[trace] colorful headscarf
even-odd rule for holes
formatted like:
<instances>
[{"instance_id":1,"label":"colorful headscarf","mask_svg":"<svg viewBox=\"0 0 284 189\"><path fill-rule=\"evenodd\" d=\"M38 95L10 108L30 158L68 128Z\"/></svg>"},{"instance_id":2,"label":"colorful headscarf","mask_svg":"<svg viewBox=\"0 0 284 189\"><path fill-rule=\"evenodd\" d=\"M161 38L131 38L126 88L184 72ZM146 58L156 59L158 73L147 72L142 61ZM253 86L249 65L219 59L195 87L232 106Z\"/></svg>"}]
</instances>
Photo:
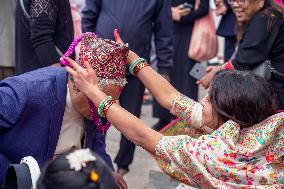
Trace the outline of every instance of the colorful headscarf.
<instances>
[{"instance_id":1,"label":"colorful headscarf","mask_svg":"<svg viewBox=\"0 0 284 189\"><path fill-rule=\"evenodd\" d=\"M173 177L186 184L196 188L215 189L250 188L257 189L270 188L277 189L284 188L284 113L279 113L271 116L259 123L251 127L241 129L238 123L230 120L225 123L212 133L199 136L201 133L196 131L196 127L193 117L199 117L193 114L202 114L202 110L198 112L196 108L202 105L183 95L178 94L172 104L171 113L182 119L165 128L162 132L166 135L177 135L175 136L163 136L158 142L155 149L157 162L164 172Z\"/></svg>"}]
</instances>

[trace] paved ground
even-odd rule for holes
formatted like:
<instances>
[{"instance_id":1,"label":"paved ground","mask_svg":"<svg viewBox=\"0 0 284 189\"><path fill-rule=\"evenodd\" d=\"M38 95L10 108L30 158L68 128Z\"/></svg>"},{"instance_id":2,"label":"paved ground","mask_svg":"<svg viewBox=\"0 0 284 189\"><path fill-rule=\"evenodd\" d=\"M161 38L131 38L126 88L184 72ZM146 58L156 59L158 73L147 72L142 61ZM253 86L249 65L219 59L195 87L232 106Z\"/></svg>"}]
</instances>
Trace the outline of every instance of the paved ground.
<instances>
[{"instance_id":1,"label":"paved ground","mask_svg":"<svg viewBox=\"0 0 284 189\"><path fill-rule=\"evenodd\" d=\"M149 184L149 180L150 170L154 170L159 171L159 167L156 164L154 160L146 151L139 147L137 147L135 153L134 161L133 163L130 167L130 171L125 177L126 180L128 184L129 189L144 189L148 188ZM109 131L108 133L107 140L107 149L113 160L118 150L120 138L120 134L117 130L112 127ZM154 124L157 120L157 119L152 118L152 105L142 106L142 113L141 118L150 126Z\"/></svg>"},{"instance_id":2,"label":"paved ground","mask_svg":"<svg viewBox=\"0 0 284 189\"><path fill-rule=\"evenodd\" d=\"M139 147L137 147L135 152L134 161L130 168L130 172L125 176L125 180L127 181L129 189L174 189L178 183L171 181L169 177L163 174L159 168L156 164L154 160L146 151ZM111 156L113 160L119 148L120 134L116 129L112 127L108 132L107 141L107 151ZM152 105L142 105L142 112L141 119L149 126L154 125L158 120L152 117ZM202 88L198 98L200 99L204 96L205 92ZM178 188L184 188L183 186Z\"/></svg>"}]
</instances>

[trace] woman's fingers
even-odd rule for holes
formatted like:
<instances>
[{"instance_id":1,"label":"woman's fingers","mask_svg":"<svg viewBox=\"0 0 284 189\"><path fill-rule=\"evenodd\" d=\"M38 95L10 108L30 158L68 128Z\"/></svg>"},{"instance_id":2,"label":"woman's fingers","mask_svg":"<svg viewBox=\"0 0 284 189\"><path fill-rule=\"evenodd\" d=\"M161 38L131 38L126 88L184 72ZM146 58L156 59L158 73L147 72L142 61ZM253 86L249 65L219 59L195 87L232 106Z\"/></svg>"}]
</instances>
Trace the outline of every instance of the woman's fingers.
<instances>
[{"instance_id":1,"label":"woman's fingers","mask_svg":"<svg viewBox=\"0 0 284 189\"><path fill-rule=\"evenodd\" d=\"M118 32L118 29L115 29L114 32L114 37L117 43L124 44Z\"/></svg>"},{"instance_id":2,"label":"woman's fingers","mask_svg":"<svg viewBox=\"0 0 284 189\"><path fill-rule=\"evenodd\" d=\"M88 73L92 73L94 70L91 65L87 57L84 57L84 61L83 62L85 66Z\"/></svg>"},{"instance_id":3,"label":"woman's fingers","mask_svg":"<svg viewBox=\"0 0 284 189\"><path fill-rule=\"evenodd\" d=\"M74 69L74 70L78 70L81 69L81 66L75 62L75 61L68 57L64 57L64 59L70 63Z\"/></svg>"},{"instance_id":4,"label":"woman's fingers","mask_svg":"<svg viewBox=\"0 0 284 189\"><path fill-rule=\"evenodd\" d=\"M77 76L77 72L70 67L66 66L68 67L65 67L67 72L75 77Z\"/></svg>"}]
</instances>

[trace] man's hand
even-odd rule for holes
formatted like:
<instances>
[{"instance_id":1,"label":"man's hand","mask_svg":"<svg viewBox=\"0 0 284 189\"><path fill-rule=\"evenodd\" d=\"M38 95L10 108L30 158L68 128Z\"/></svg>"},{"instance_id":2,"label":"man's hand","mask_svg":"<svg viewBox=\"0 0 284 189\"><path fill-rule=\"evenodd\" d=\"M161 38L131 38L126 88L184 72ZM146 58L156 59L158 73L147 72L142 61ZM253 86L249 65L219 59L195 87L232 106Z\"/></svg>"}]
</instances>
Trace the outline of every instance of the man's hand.
<instances>
[{"instance_id":1,"label":"man's hand","mask_svg":"<svg viewBox=\"0 0 284 189\"><path fill-rule=\"evenodd\" d=\"M117 183L121 189L128 189L127 184L123 177L124 176L122 176L116 172L113 172L113 175Z\"/></svg>"},{"instance_id":2,"label":"man's hand","mask_svg":"<svg viewBox=\"0 0 284 189\"><path fill-rule=\"evenodd\" d=\"M190 13L191 9L187 8L183 8L185 7L182 5L178 5L180 6L172 7L171 6L172 15L172 19L175 21L179 22L182 16L188 15Z\"/></svg>"}]
</instances>

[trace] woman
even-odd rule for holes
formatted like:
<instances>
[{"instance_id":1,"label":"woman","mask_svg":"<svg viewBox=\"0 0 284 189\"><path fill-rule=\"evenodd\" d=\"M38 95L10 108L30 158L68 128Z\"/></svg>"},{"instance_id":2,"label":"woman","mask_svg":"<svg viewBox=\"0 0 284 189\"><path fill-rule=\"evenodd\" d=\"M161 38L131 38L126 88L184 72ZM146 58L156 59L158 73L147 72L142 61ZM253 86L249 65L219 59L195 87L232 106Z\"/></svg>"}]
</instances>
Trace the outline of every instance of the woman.
<instances>
[{"instance_id":1,"label":"woman","mask_svg":"<svg viewBox=\"0 0 284 189\"><path fill-rule=\"evenodd\" d=\"M196 83L196 79L189 75L190 71L196 62L195 60L189 58L188 55L189 44L191 39L192 32L195 20L200 18L208 13L209 7L209 0L172 0L172 19L174 24L173 31L174 32L173 39L173 66L170 73L170 80L174 87L182 93L197 101L198 97L198 86ZM153 116L161 119L153 128L159 130L163 127L168 124L173 117L168 112L164 110L159 112L154 109ZM154 99L154 104L158 104L157 103ZM198 5L194 6L198 1Z\"/></svg>"},{"instance_id":2,"label":"woman","mask_svg":"<svg viewBox=\"0 0 284 189\"><path fill-rule=\"evenodd\" d=\"M218 67L208 67L208 74L198 82L200 84L206 88L208 88L216 72L221 69L237 69L244 70L242 69L252 70L263 62L267 60L271 61L271 66L279 73L272 73L272 77L268 80L274 87L277 94L278 108L284 110L284 76L283 78L284 70L284 19L284 9L274 3L274 0L230 0L229 3L231 4L233 11L236 16L238 24L238 49L234 58L226 64Z\"/></svg>"},{"instance_id":3,"label":"woman","mask_svg":"<svg viewBox=\"0 0 284 189\"><path fill-rule=\"evenodd\" d=\"M82 149L71 152L61 155L49 163L43 172L38 182L37 188L40 189L102 189L119 189L114 177L113 178L112 172L105 162L98 155L91 152L90 149Z\"/></svg>"},{"instance_id":4,"label":"woman","mask_svg":"<svg viewBox=\"0 0 284 189\"><path fill-rule=\"evenodd\" d=\"M273 92L266 81L259 77L240 71L230 71L218 73L212 84L208 96L203 99L201 104L181 94L176 90L162 77L154 71L141 59L131 50L127 59L130 65L130 72L135 74L151 92L160 104L167 109L171 110L171 113L185 120L193 126L202 128L206 126L214 130L213 134L201 136L197 140L187 136L180 136L166 137L145 126L143 122L113 102L109 107L107 97L99 88L96 75L87 62L85 70L69 58L68 60L74 68L66 67L67 71L74 76L74 81L83 93L91 99L98 108L98 112L105 117L120 131L131 140L155 156L167 173L194 187L211 188L241 188L270 187L279 188L284 186L284 168L283 164L284 150L284 140L283 135L284 113L274 114L276 110ZM121 42L119 35L115 32L116 39Z\"/></svg>"},{"instance_id":5,"label":"woman","mask_svg":"<svg viewBox=\"0 0 284 189\"><path fill-rule=\"evenodd\" d=\"M170 77L173 85L179 91L195 100L199 99L198 98L198 87L194 78L189 75L189 72L196 62L195 60L188 58L188 50L192 32L195 20L200 18L208 13L209 7L209 0L201 0L198 9L195 10L195 0L172 0L172 18L174 22L174 34L173 41L174 49L173 62L174 62ZM189 10L185 4L186 3L192 6Z\"/></svg>"},{"instance_id":6,"label":"woman","mask_svg":"<svg viewBox=\"0 0 284 189\"><path fill-rule=\"evenodd\" d=\"M172 0L172 19L174 24L173 31L174 32L173 39L173 66L170 73L170 80L174 87L182 93L197 101L198 97L198 86L196 83L196 79L192 77L189 73L196 61L188 57L188 53L189 45L195 20L200 18L208 13L209 7L209 0ZM154 117L160 118L159 122L153 126L154 129L159 130L170 122L170 120L175 116L171 116L166 110L160 111L156 111L154 108L153 113ZM157 103L154 99L154 104L158 104Z\"/></svg>"}]
</instances>

